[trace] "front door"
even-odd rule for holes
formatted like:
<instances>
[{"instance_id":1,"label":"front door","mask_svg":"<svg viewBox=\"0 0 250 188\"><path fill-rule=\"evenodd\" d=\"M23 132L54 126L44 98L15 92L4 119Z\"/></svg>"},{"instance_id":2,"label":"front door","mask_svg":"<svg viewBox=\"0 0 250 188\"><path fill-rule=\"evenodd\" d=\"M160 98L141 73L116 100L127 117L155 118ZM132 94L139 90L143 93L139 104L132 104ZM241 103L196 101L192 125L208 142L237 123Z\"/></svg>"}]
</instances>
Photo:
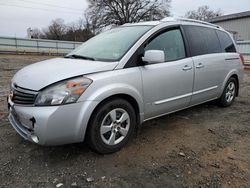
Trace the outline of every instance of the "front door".
<instances>
[{"instance_id":1,"label":"front door","mask_svg":"<svg viewBox=\"0 0 250 188\"><path fill-rule=\"evenodd\" d=\"M184 108L188 106L190 102L192 94L193 85L193 81L194 71L192 58L186 58L185 48L181 32L179 28L168 30L157 35L153 39L149 41L144 50L160 50L164 51L165 55L165 62L156 64L148 64L140 67L143 83L143 89L145 109L145 119L147 119Z\"/></svg>"}]
</instances>

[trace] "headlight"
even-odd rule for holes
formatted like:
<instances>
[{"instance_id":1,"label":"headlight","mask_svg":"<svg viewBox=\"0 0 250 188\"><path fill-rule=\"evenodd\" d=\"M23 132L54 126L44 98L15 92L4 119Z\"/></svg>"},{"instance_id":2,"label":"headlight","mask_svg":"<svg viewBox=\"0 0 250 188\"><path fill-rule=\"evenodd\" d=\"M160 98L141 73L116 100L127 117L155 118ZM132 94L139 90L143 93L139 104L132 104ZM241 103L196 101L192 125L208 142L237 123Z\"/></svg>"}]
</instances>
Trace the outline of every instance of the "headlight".
<instances>
[{"instance_id":1,"label":"headlight","mask_svg":"<svg viewBox=\"0 0 250 188\"><path fill-rule=\"evenodd\" d=\"M68 80L60 82L47 88L39 93L36 100L35 105L39 106L50 105L54 105L67 104L76 102L81 95L87 88L92 82L93 81L89 79L84 77L79 77L77 78Z\"/></svg>"}]
</instances>

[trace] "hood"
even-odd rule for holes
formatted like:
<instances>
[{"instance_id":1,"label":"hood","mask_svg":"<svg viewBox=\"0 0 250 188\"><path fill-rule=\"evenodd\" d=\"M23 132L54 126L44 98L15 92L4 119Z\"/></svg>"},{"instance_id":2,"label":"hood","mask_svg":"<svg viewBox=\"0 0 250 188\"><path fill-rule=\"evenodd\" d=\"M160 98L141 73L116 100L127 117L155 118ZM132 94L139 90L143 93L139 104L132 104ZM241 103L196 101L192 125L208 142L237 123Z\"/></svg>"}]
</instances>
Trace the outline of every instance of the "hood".
<instances>
[{"instance_id":1,"label":"hood","mask_svg":"<svg viewBox=\"0 0 250 188\"><path fill-rule=\"evenodd\" d=\"M105 62L85 60L77 59L59 58L55 58L35 63L25 67L16 73L12 80L12 82L21 87L37 91L53 83L69 78L77 76L85 75L86 74L112 70L117 66L118 62Z\"/></svg>"}]
</instances>

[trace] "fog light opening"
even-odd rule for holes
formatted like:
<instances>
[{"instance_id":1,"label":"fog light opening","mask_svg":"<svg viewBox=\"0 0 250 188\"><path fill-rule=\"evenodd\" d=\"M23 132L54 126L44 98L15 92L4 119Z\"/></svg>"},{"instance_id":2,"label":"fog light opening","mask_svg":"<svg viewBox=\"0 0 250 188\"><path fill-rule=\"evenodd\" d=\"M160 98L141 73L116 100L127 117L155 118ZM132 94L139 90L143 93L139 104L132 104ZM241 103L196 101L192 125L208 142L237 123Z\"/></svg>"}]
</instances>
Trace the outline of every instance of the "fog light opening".
<instances>
[{"instance_id":1,"label":"fog light opening","mask_svg":"<svg viewBox=\"0 0 250 188\"><path fill-rule=\"evenodd\" d=\"M33 142L38 143L39 141L38 137L35 135L31 135L31 138Z\"/></svg>"}]
</instances>

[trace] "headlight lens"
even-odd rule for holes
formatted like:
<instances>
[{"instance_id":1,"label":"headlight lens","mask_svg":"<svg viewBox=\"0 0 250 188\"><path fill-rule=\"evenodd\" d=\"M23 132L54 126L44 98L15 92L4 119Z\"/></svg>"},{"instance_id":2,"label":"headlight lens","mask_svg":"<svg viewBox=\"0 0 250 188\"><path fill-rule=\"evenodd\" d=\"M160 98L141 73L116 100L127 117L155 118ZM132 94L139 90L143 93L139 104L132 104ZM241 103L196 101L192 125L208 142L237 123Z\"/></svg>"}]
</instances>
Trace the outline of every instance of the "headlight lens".
<instances>
[{"instance_id":1,"label":"headlight lens","mask_svg":"<svg viewBox=\"0 0 250 188\"><path fill-rule=\"evenodd\" d=\"M54 105L67 104L76 102L81 95L87 88L92 82L93 81L89 79L84 77L78 77L78 78L67 80L51 86L47 88L43 91L38 94L35 105L39 106L50 105Z\"/></svg>"}]
</instances>

